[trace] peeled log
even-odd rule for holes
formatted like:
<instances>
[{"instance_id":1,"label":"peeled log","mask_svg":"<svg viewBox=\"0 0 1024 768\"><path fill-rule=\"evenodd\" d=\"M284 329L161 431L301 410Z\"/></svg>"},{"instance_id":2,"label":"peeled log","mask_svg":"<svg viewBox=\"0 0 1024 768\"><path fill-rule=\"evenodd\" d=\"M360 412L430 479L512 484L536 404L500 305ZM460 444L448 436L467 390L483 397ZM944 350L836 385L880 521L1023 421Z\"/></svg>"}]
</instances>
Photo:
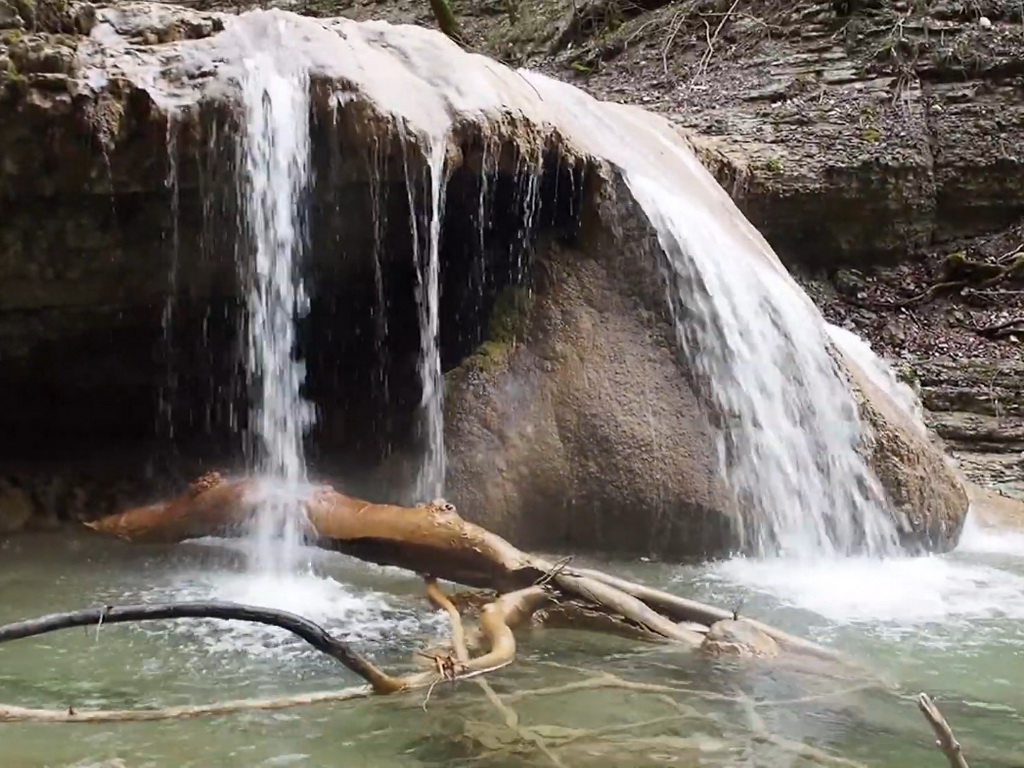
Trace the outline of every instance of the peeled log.
<instances>
[{"instance_id":1,"label":"peeled log","mask_svg":"<svg viewBox=\"0 0 1024 768\"><path fill-rule=\"evenodd\" d=\"M721 610L594 571L565 568L521 551L502 538L460 517L454 506L443 500L412 508L373 503L343 495L329 486L318 486L305 499L297 499L305 514L308 535L314 544L378 564L398 567L429 577L505 593L527 590L530 614L546 601L534 586L546 583L557 592L596 606L646 633L697 647L704 639L701 633L678 624L683 621L695 621L708 626L730 615ZM260 501L259 482L249 479L226 480L212 472L191 485L188 492L169 501L130 510L86 524L93 529L129 540L170 543L198 537L236 535ZM793 650L832 659L838 654L756 622L756 626Z\"/></svg>"},{"instance_id":2,"label":"peeled log","mask_svg":"<svg viewBox=\"0 0 1024 768\"><path fill-rule=\"evenodd\" d=\"M242 481L225 482L219 473L212 472L191 483L187 492L168 501L136 508L85 523L87 527L131 541L153 543L176 543L187 539L208 536L229 536L241 529L255 508L254 501L247 493L252 482Z\"/></svg>"},{"instance_id":3,"label":"peeled log","mask_svg":"<svg viewBox=\"0 0 1024 768\"><path fill-rule=\"evenodd\" d=\"M424 506L410 508L372 503L341 494L328 486L320 486L303 503L310 539L319 547L343 552L369 562L397 567L466 585L508 591L529 586L545 575L530 558L503 539L461 518L451 504L440 500ZM212 472L191 485L188 492L166 502L136 508L85 524L90 528L132 541L173 544L193 537L238 535L260 501L259 483L250 479L227 480Z\"/></svg>"}]
</instances>

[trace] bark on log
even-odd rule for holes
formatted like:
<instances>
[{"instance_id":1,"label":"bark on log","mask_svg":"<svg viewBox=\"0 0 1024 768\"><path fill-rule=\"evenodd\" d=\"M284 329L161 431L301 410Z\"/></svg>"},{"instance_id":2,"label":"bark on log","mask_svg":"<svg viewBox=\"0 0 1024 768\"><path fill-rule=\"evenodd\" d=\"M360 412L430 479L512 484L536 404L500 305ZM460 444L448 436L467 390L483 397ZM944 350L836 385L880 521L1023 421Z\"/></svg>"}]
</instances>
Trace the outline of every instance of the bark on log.
<instances>
[{"instance_id":1,"label":"bark on log","mask_svg":"<svg viewBox=\"0 0 1024 768\"><path fill-rule=\"evenodd\" d=\"M918 698L918 707L930 725L936 737L936 745L946 756L951 768L970 768L963 754L961 746L948 723L938 708L926 693L921 693Z\"/></svg>"}]
</instances>

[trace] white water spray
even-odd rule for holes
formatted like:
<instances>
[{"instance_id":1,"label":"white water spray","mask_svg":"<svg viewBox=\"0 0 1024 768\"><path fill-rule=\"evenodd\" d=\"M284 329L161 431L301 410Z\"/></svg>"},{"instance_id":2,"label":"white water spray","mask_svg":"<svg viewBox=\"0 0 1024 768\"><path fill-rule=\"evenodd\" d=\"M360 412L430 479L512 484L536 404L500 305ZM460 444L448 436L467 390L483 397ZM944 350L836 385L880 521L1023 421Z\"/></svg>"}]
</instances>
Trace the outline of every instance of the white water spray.
<instances>
[{"instance_id":1,"label":"white water spray","mask_svg":"<svg viewBox=\"0 0 1024 768\"><path fill-rule=\"evenodd\" d=\"M251 257L239 260L247 285L247 371L252 399L250 417L252 467L264 477L264 495L253 523L255 569L290 573L300 566L301 520L300 491L306 476L302 437L314 419L313 407L300 395L305 373L304 364L295 358L296 319L309 309L301 273L301 262L306 246L304 204L310 181L309 74L284 45L260 39L245 61L241 87L245 121L240 135L242 164L239 177L241 210L252 247Z\"/></svg>"},{"instance_id":2,"label":"white water spray","mask_svg":"<svg viewBox=\"0 0 1024 768\"><path fill-rule=\"evenodd\" d=\"M915 428L922 434L927 434L927 428L924 421L924 410L920 400L912 388L898 378L891 367L875 353L868 342L852 332L831 324L826 324L828 335L839 349L856 362L875 385L906 413Z\"/></svg>"}]
</instances>

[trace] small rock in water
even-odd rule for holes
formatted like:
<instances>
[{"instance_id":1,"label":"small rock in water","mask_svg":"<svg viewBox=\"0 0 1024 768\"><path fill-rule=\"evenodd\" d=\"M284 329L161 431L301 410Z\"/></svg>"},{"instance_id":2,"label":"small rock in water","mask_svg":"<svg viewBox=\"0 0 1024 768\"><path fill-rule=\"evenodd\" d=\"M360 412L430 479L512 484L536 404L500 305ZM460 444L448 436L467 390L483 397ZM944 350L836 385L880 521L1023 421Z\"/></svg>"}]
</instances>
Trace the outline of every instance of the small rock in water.
<instances>
[{"instance_id":1,"label":"small rock in water","mask_svg":"<svg viewBox=\"0 0 1024 768\"><path fill-rule=\"evenodd\" d=\"M730 656L738 658L774 658L780 655L780 649L774 639L747 621L741 619L718 621L710 627L699 649L704 653L711 656Z\"/></svg>"}]
</instances>

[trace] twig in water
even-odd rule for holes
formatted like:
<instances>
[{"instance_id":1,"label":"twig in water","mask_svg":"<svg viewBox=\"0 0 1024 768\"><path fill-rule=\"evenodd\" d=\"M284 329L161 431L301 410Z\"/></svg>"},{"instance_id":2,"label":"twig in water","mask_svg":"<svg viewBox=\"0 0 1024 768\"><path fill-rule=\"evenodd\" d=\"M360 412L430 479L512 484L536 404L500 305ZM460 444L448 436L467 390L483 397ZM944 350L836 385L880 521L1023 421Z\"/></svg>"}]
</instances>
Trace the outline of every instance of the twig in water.
<instances>
[{"instance_id":1,"label":"twig in water","mask_svg":"<svg viewBox=\"0 0 1024 768\"><path fill-rule=\"evenodd\" d=\"M926 693L921 693L918 698L918 707L931 726L937 738L936 744L946 756L952 768L969 768L968 764L963 755L961 747L951 728L937 707Z\"/></svg>"},{"instance_id":2,"label":"twig in water","mask_svg":"<svg viewBox=\"0 0 1024 768\"><path fill-rule=\"evenodd\" d=\"M574 556L570 555L560 559L540 578L534 584L534 586L544 586L563 572L568 565L572 562Z\"/></svg>"}]
</instances>

